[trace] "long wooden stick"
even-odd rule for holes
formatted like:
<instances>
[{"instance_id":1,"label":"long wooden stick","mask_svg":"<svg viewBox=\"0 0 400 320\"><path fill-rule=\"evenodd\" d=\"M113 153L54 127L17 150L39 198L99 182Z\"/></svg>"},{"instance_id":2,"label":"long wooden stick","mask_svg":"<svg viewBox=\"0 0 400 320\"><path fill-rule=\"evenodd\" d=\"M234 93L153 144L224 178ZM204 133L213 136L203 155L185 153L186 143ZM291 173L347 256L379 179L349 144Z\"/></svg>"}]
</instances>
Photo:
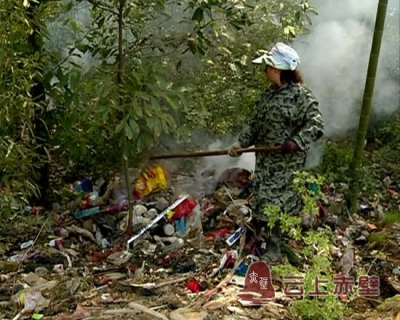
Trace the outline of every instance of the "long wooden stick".
<instances>
[{"instance_id":1,"label":"long wooden stick","mask_svg":"<svg viewBox=\"0 0 400 320\"><path fill-rule=\"evenodd\" d=\"M150 157L150 160L163 159L180 158L184 158L203 157L212 156L227 155L229 150L230 149L223 149L225 150L205 151L191 152L185 153L165 154L157 155ZM276 152L281 150L281 146L276 146L272 147L267 147L247 148L243 148L237 149L237 153L263 152Z\"/></svg>"}]
</instances>

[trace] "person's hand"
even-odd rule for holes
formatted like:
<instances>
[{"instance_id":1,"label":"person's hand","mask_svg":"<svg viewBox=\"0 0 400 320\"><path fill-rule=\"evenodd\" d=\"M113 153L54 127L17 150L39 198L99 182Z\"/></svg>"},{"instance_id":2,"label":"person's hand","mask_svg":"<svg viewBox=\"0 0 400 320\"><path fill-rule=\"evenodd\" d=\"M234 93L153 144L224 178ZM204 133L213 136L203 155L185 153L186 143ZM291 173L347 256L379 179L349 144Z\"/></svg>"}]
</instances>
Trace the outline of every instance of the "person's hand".
<instances>
[{"instance_id":1,"label":"person's hand","mask_svg":"<svg viewBox=\"0 0 400 320\"><path fill-rule=\"evenodd\" d=\"M235 143L228 151L229 156L233 157L237 157L241 156L241 153L238 153L238 149L242 148L241 147L239 143Z\"/></svg>"},{"instance_id":2,"label":"person's hand","mask_svg":"<svg viewBox=\"0 0 400 320\"><path fill-rule=\"evenodd\" d=\"M286 154L290 153L294 153L300 151L300 149L296 142L292 140L288 139L290 140L286 140L282 146L282 153Z\"/></svg>"}]
</instances>

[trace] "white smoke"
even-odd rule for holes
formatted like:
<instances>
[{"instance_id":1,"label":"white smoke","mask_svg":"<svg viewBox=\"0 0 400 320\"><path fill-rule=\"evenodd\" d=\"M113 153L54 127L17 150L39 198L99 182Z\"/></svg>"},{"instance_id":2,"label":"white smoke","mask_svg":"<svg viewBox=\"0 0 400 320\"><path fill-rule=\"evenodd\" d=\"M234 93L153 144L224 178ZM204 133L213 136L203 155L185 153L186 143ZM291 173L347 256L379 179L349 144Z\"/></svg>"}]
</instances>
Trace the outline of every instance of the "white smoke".
<instances>
[{"instance_id":1,"label":"white smoke","mask_svg":"<svg viewBox=\"0 0 400 320\"><path fill-rule=\"evenodd\" d=\"M294 44L301 57L302 62L301 69L307 83L319 100L326 124L326 135L330 137L343 134L357 126L359 113L362 101L367 72L369 57L373 36L378 0L313 0L314 4L317 8L319 15L314 17L311 32L305 36L299 38ZM386 29L383 39L375 88L373 105L375 113L382 115L390 114L399 108L399 78L397 72L397 79L393 77L393 68L399 68L399 39L394 41L389 37L393 31ZM399 23L398 0L390 0L386 24L398 30Z\"/></svg>"}]
</instances>

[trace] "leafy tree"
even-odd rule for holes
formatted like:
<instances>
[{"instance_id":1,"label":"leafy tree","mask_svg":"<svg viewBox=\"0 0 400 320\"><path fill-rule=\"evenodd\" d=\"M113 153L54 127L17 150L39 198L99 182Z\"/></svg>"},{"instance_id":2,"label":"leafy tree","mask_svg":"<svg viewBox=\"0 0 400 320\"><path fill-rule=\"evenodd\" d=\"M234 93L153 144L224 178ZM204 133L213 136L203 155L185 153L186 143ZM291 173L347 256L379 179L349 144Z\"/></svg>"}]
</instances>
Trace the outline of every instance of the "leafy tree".
<instances>
[{"instance_id":1,"label":"leafy tree","mask_svg":"<svg viewBox=\"0 0 400 320\"><path fill-rule=\"evenodd\" d=\"M289 41L298 33L308 29L307 13L313 9L303 0L289 1L232 1L224 0L194 1L160 0L154 1L136 0L40 1L8 1L1 13L0 23L4 31L0 37L2 66L0 92L2 99L6 102L0 114L2 136L1 147L7 156L2 159L2 189L37 195L36 183L46 187L48 164L61 164L65 170L61 174L77 172L111 176L124 164L126 178L129 163L139 168L146 164L148 155L161 136L169 135L181 138L187 137L193 127L211 127L214 131L225 132L236 119L229 116L233 107L243 109L235 114L245 114L261 83L247 66L255 50L263 48L270 42L282 39ZM61 21L71 29L72 33L58 35L62 41L59 46L54 42L52 28ZM84 12L86 19L75 19Z\"/></svg>"}]
</instances>

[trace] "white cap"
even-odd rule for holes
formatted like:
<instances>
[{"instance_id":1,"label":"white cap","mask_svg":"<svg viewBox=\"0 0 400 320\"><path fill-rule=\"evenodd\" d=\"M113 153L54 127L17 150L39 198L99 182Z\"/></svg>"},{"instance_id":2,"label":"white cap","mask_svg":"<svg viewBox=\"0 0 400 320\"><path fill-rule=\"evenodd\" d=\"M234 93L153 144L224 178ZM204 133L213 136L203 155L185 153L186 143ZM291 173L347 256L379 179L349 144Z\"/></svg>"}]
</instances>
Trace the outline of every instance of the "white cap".
<instances>
[{"instance_id":1,"label":"white cap","mask_svg":"<svg viewBox=\"0 0 400 320\"><path fill-rule=\"evenodd\" d=\"M290 70L294 71L300 63L300 58L298 54L294 49L287 45L283 43L278 43L269 51L262 51L265 53L252 61L255 64L262 64L263 62L270 66L280 70Z\"/></svg>"}]
</instances>

